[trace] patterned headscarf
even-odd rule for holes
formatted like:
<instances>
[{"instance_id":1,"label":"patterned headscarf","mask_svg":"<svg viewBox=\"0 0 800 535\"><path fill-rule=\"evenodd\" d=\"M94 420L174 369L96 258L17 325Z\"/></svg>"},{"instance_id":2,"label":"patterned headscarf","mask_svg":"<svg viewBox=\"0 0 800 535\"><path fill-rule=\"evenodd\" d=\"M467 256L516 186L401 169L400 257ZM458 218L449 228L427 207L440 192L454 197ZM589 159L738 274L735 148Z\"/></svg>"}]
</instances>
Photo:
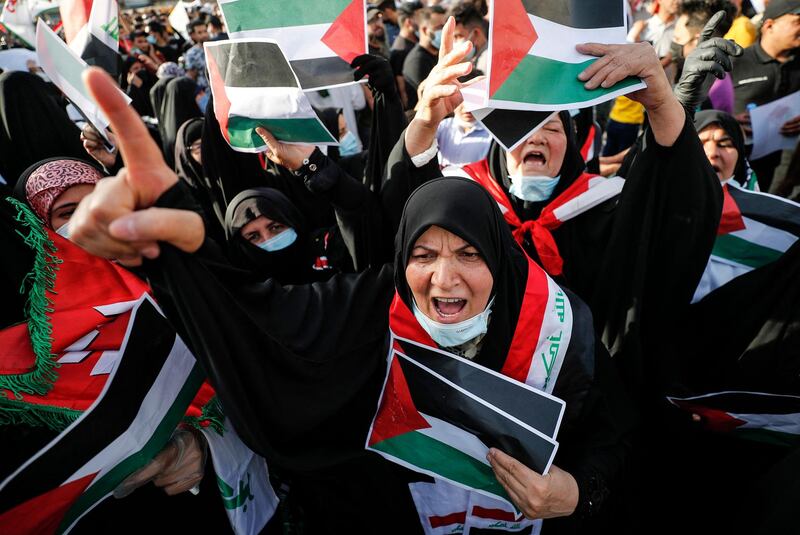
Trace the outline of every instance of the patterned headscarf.
<instances>
[{"instance_id":1,"label":"patterned headscarf","mask_svg":"<svg viewBox=\"0 0 800 535\"><path fill-rule=\"evenodd\" d=\"M52 159L35 165L31 171L23 174L20 180L24 182L25 196L28 203L47 226L50 227L50 218L54 201L65 191L73 186L81 184L96 184L104 175L95 167L88 163L75 159Z\"/></svg>"}]
</instances>

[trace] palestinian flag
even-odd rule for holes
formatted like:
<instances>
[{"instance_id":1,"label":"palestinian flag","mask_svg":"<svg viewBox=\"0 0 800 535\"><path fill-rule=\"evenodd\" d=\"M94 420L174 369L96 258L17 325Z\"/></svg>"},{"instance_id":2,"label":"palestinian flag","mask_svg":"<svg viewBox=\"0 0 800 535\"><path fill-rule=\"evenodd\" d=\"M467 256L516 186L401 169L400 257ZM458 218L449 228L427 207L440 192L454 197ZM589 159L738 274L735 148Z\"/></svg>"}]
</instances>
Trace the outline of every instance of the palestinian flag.
<instances>
[{"instance_id":1,"label":"palestinian flag","mask_svg":"<svg viewBox=\"0 0 800 535\"><path fill-rule=\"evenodd\" d=\"M492 3L490 23L490 64L489 69L488 106L511 109L550 110L587 107L645 87L641 81L635 78L626 79L607 89L601 88L588 91L576 76L597 59L576 52L575 45L588 42L611 43L625 43L626 32L623 0L497 0Z\"/></svg>"},{"instance_id":2,"label":"palestinian flag","mask_svg":"<svg viewBox=\"0 0 800 535\"><path fill-rule=\"evenodd\" d=\"M206 60L214 101L214 112L219 122L223 136L233 149L242 152L263 152L267 147L254 129L259 126L266 128L279 140L291 143L306 143L318 145L337 144L336 140L320 121L302 90L292 69L275 41L268 39L234 39L227 41L205 42Z\"/></svg>"},{"instance_id":3,"label":"palestinian flag","mask_svg":"<svg viewBox=\"0 0 800 535\"><path fill-rule=\"evenodd\" d=\"M73 40L68 41L69 47L89 65L101 67L113 76L117 75L120 57L118 50L119 34L118 5L116 0L94 0L88 21Z\"/></svg>"},{"instance_id":4,"label":"palestinian flag","mask_svg":"<svg viewBox=\"0 0 800 535\"><path fill-rule=\"evenodd\" d=\"M723 188L724 201L719 230L707 265L691 302L698 302L713 291L734 279L777 260L791 247L795 244L800 236L800 204L769 194L747 190L730 181Z\"/></svg>"},{"instance_id":5,"label":"palestinian flag","mask_svg":"<svg viewBox=\"0 0 800 535\"><path fill-rule=\"evenodd\" d=\"M32 47L35 42L34 14L31 8L33 3L28 0L5 0L2 11L0 14L0 21L5 29L21 40L27 45Z\"/></svg>"},{"instance_id":6,"label":"palestinian flag","mask_svg":"<svg viewBox=\"0 0 800 535\"><path fill-rule=\"evenodd\" d=\"M687 398L668 397L669 402L688 412L700 415L703 419L703 424L713 431L731 433L745 438L782 445L792 445L800 442L800 396L785 395L757 392L728 391L711 393Z\"/></svg>"},{"instance_id":7,"label":"palestinian flag","mask_svg":"<svg viewBox=\"0 0 800 535\"><path fill-rule=\"evenodd\" d=\"M277 1L249 0L221 0L219 3L230 38L266 38L275 40L288 59L304 90L321 89L345 84L354 83L353 72L349 65L355 57L368 52L366 29L366 6L364 0L295 0L289 4Z\"/></svg>"},{"instance_id":8,"label":"palestinian flag","mask_svg":"<svg viewBox=\"0 0 800 535\"><path fill-rule=\"evenodd\" d=\"M41 18L37 23L36 42L36 47L40 65L50 79L69 99L86 119L105 137L107 128L110 124L107 118L85 87L81 77L84 70L88 68L87 63L82 59L61 40L56 33L47 26ZM131 98L121 92L128 103Z\"/></svg>"},{"instance_id":9,"label":"palestinian flag","mask_svg":"<svg viewBox=\"0 0 800 535\"><path fill-rule=\"evenodd\" d=\"M474 116L501 146L507 151L512 151L542 127L550 120L554 113L549 111L530 111L484 108L471 112Z\"/></svg>"},{"instance_id":10,"label":"palestinian flag","mask_svg":"<svg viewBox=\"0 0 800 535\"><path fill-rule=\"evenodd\" d=\"M137 303L132 314L119 360L100 398L77 420L52 442L0 484L0 532L10 535L28 533L62 533L68 530L89 510L106 497L128 476L149 462L167 442L202 383L204 374L197 362L149 297L145 295Z\"/></svg>"},{"instance_id":11,"label":"palestinian flag","mask_svg":"<svg viewBox=\"0 0 800 535\"><path fill-rule=\"evenodd\" d=\"M558 445L554 439L564 408L563 401L538 390L443 351L400 338L394 340L390 366L379 407L367 440L367 448L377 452L390 460L414 470L508 502L506 492L497 481L486 457L489 447L497 447L542 474L548 471Z\"/></svg>"}]
</instances>

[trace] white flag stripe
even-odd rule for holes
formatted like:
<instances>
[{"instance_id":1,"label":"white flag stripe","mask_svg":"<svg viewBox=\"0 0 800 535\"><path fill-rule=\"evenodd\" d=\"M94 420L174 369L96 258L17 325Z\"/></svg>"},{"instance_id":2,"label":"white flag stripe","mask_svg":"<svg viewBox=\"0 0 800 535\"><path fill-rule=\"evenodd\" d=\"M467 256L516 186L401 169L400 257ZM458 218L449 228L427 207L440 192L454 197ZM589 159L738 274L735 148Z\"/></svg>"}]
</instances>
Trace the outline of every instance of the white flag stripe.
<instances>
[{"instance_id":1,"label":"white flag stripe","mask_svg":"<svg viewBox=\"0 0 800 535\"><path fill-rule=\"evenodd\" d=\"M486 455L488 452L488 447L479 439L474 435L465 431L458 427L447 422L429 415L420 412L420 414L432 427L424 429L419 429L416 431L438 441L453 447L484 464L489 465Z\"/></svg>"},{"instance_id":2,"label":"white flag stripe","mask_svg":"<svg viewBox=\"0 0 800 535\"><path fill-rule=\"evenodd\" d=\"M267 38L276 40L289 61L334 57L338 55L320 40L332 25L330 23L251 30L230 33L231 38Z\"/></svg>"},{"instance_id":3,"label":"white flag stripe","mask_svg":"<svg viewBox=\"0 0 800 535\"><path fill-rule=\"evenodd\" d=\"M581 54L574 48L577 44L595 42L613 44L626 42L626 30L624 26L613 28L596 28L582 29L569 27L528 14L538 38L527 54L567 63L580 63L595 59L595 57ZM612 31L614 38L609 39Z\"/></svg>"},{"instance_id":4,"label":"white flag stripe","mask_svg":"<svg viewBox=\"0 0 800 535\"><path fill-rule=\"evenodd\" d=\"M317 116L305 94L298 88L266 87L231 87L225 86L225 92L230 102L229 116L236 116L254 118L316 118Z\"/></svg>"},{"instance_id":5,"label":"white flag stripe","mask_svg":"<svg viewBox=\"0 0 800 535\"><path fill-rule=\"evenodd\" d=\"M552 394L571 340L573 317L571 304L566 295L556 283L548 276L548 299L539 334L538 343L532 356L531 363L525 383L547 393ZM558 423L553 433L553 437L557 436L561 421L560 417ZM556 308L563 303L563 311ZM555 354L550 350L555 346Z\"/></svg>"},{"instance_id":6,"label":"white flag stripe","mask_svg":"<svg viewBox=\"0 0 800 535\"><path fill-rule=\"evenodd\" d=\"M618 177L612 177L605 179L601 177L598 179L593 179L590 182L590 188L584 193L556 208L553 212L554 215L559 221L564 222L577 216L583 213L607 200L612 198L621 192L625 182L624 178Z\"/></svg>"},{"instance_id":7,"label":"white flag stripe","mask_svg":"<svg viewBox=\"0 0 800 535\"><path fill-rule=\"evenodd\" d=\"M703 274L693 297L691 303L696 303L702 299L711 292L729 282L735 278L745 274L754 269L751 267L742 265L714 255L712 255L704 270Z\"/></svg>"},{"instance_id":8,"label":"white flag stripe","mask_svg":"<svg viewBox=\"0 0 800 535\"><path fill-rule=\"evenodd\" d=\"M800 414L744 414L728 413L733 417L747 422L736 429L763 429L783 433L800 435Z\"/></svg>"},{"instance_id":9,"label":"white flag stripe","mask_svg":"<svg viewBox=\"0 0 800 535\"><path fill-rule=\"evenodd\" d=\"M103 26L106 25L112 25L107 29L112 29L118 32L118 8L116 0L94 0L92 6L88 23L91 33L114 51L118 51L118 39L113 38Z\"/></svg>"},{"instance_id":10,"label":"white flag stripe","mask_svg":"<svg viewBox=\"0 0 800 535\"><path fill-rule=\"evenodd\" d=\"M795 235L780 229L765 224L747 217L742 217L745 225L745 229L739 231L731 232L730 235L738 237L752 243L778 251L784 252L790 248L799 238Z\"/></svg>"}]
</instances>

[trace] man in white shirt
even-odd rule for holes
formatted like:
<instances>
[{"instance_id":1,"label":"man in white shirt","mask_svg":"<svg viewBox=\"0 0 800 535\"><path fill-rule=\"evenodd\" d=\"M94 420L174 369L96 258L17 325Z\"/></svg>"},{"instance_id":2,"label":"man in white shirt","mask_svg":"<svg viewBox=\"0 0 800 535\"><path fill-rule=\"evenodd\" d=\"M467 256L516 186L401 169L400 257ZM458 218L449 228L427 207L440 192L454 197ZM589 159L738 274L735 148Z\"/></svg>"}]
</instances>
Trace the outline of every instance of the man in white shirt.
<instances>
[{"instance_id":1,"label":"man in white shirt","mask_svg":"<svg viewBox=\"0 0 800 535\"><path fill-rule=\"evenodd\" d=\"M441 167L453 166L460 166L485 159L492 139L489 133L475 118L470 112L465 111L463 103L454 109L454 117L445 119L439 124L436 135L436 139L439 149L439 162Z\"/></svg>"}]
</instances>

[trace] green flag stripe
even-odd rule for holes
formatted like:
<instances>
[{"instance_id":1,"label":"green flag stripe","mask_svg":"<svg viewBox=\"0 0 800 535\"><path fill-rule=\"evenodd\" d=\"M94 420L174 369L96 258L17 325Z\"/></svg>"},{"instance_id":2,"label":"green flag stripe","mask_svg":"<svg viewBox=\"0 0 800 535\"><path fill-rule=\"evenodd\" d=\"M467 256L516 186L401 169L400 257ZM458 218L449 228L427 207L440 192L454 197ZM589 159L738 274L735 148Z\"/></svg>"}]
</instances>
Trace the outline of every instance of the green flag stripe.
<instances>
[{"instance_id":1,"label":"green flag stripe","mask_svg":"<svg viewBox=\"0 0 800 535\"><path fill-rule=\"evenodd\" d=\"M111 492L128 476L145 465L159 453L181 420L187 408L197 393L205 377L200 365L196 363L187 377L172 405L163 416L154 433L140 451L133 454L118 464L88 488L78 499L66 514L57 532L62 533L92 506L105 496Z\"/></svg>"},{"instance_id":2,"label":"green flag stripe","mask_svg":"<svg viewBox=\"0 0 800 535\"><path fill-rule=\"evenodd\" d=\"M599 88L592 90L587 90L577 76L592 63L594 59L581 63L566 63L527 54L499 89L490 97L493 99L547 105L578 103L595 99L640 82L637 78L628 78L607 89Z\"/></svg>"},{"instance_id":3,"label":"green flag stripe","mask_svg":"<svg viewBox=\"0 0 800 535\"><path fill-rule=\"evenodd\" d=\"M780 446L785 446L792 447L800 443L800 436L789 433L784 433L777 431L767 429L739 428L733 431L738 437L749 440Z\"/></svg>"},{"instance_id":4,"label":"green flag stripe","mask_svg":"<svg viewBox=\"0 0 800 535\"><path fill-rule=\"evenodd\" d=\"M371 448L381 451L427 471L438 474L447 479L458 482L471 488L480 489L508 500L507 494L495 477L491 467L451 446L418 432L409 432L374 444Z\"/></svg>"},{"instance_id":5,"label":"green flag stripe","mask_svg":"<svg viewBox=\"0 0 800 535\"><path fill-rule=\"evenodd\" d=\"M251 118L236 116L230 116L228 124L228 131L231 145L242 148L259 148L265 145L261 137L255 133L255 127L262 126L271 132L278 140L291 142L316 143L331 142L335 141L327 130L316 118Z\"/></svg>"},{"instance_id":6,"label":"green flag stripe","mask_svg":"<svg viewBox=\"0 0 800 535\"><path fill-rule=\"evenodd\" d=\"M334 21L350 3L350 0L295 0L289 4L280 1L246 0L237 0L220 4L230 33L268 28L330 23Z\"/></svg>"},{"instance_id":7,"label":"green flag stripe","mask_svg":"<svg viewBox=\"0 0 800 535\"><path fill-rule=\"evenodd\" d=\"M712 254L750 267L757 268L777 260L784 252L773 249L751 242L730 234L717 237L713 247Z\"/></svg>"}]
</instances>

